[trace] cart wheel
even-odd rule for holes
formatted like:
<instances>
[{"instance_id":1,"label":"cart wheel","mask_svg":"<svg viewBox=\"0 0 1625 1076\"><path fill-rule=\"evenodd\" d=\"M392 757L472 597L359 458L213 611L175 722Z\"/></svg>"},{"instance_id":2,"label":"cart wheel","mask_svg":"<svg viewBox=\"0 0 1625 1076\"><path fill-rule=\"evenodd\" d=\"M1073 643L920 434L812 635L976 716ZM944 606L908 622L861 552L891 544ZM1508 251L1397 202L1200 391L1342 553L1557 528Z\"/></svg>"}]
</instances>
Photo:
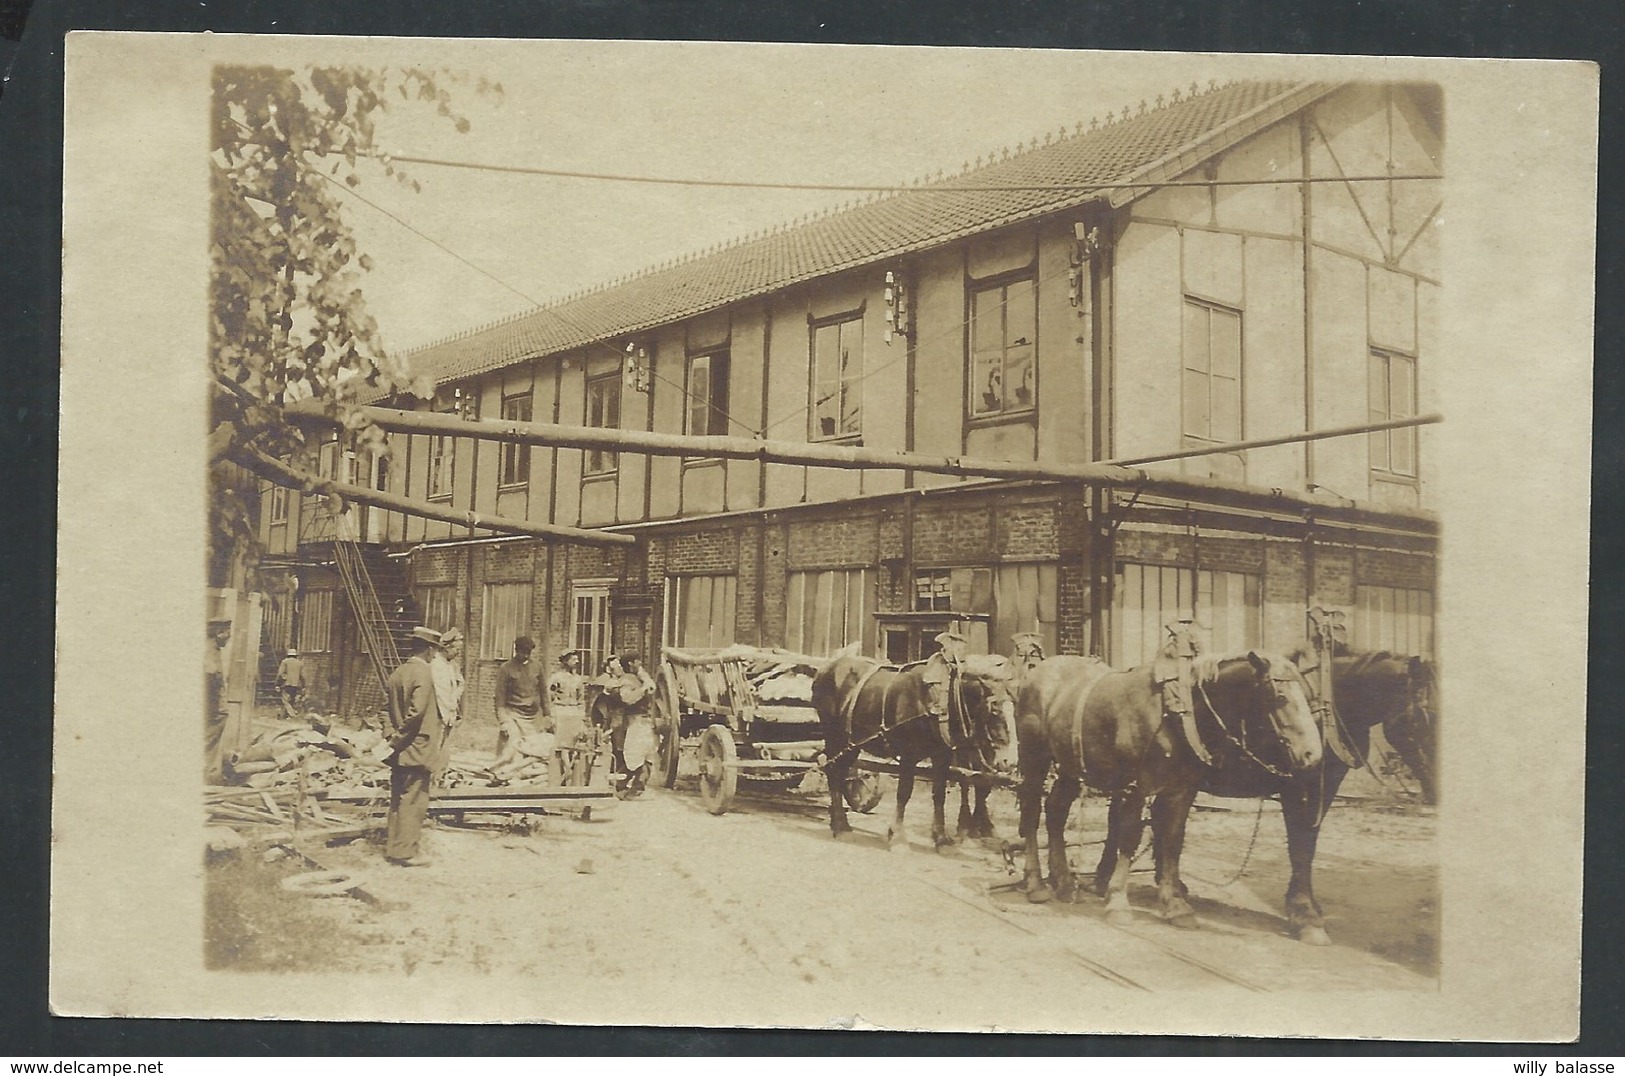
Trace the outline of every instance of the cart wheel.
<instances>
[{"instance_id":1,"label":"cart wheel","mask_svg":"<svg viewBox=\"0 0 1625 1076\"><path fill-rule=\"evenodd\" d=\"M850 809L865 814L873 812L882 798L883 788L880 776L866 771L850 773L845 784L845 796Z\"/></svg>"},{"instance_id":2,"label":"cart wheel","mask_svg":"<svg viewBox=\"0 0 1625 1076\"><path fill-rule=\"evenodd\" d=\"M659 682L656 697L658 747L656 755L656 763L653 776L660 786L668 789L675 786L678 773L681 742L680 710L675 688L669 675L662 669L659 675Z\"/></svg>"},{"instance_id":3,"label":"cart wheel","mask_svg":"<svg viewBox=\"0 0 1625 1076\"><path fill-rule=\"evenodd\" d=\"M721 815L728 810L735 795L738 781L737 756L734 739L730 729L724 725L711 725L700 740L698 755L701 799L710 814Z\"/></svg>"}]
</instances>

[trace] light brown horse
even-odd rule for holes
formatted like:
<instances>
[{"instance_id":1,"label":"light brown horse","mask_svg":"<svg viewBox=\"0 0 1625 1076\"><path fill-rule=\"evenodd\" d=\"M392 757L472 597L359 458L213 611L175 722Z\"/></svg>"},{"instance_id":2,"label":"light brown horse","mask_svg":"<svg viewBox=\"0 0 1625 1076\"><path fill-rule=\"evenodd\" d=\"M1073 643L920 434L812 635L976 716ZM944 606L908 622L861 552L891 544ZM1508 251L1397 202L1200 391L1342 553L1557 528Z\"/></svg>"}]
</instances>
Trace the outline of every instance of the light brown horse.
<instances>
[{"instance_id":1,"label":"light brown horse","mask_svg":"<svg viewBox=\"0 0 1625 1076\"><path fill-rule=\"evenodd\" d=\"M1025 884L1030 902L1073 898L1076 885L1065 852L1065 825L1083 780L1097 790L1120 794L1121 810L1115 811L1108 842L1123 850L1138 847L1145 801L1151 797L1161 909L1164 918L1178 926L1197 925L1178 874L1185 824L1194 797L1210 767L1187 740L1179 719L1167 717L1152 665L1119 672L1095 658L1061 656L1046 660L1028 673L1019 694L1016 713L1022 833L1026 843ZM1321 745L1306 681L1288 659L1254 652L1198 661L1192 697L1195 727L1214 766L1249 758L1280 773L1301 774L1320 764ZM1109 923L1124 923L1132 918L1127 891L1129 856L1119 856L1105 887ZM1049 845L1049 883L1040 874L1037 835L1040 807L1044 809ZM1053 766L1056 780L1042 805L1044 783Z\"/></svg>"},{"instance_id":2,"label":"light brown horse","mask_svg":"<svg viewBox=\"0 0 1625 1076\"><path fill-rule=\"evenodd\" d=\"M1008 743L1013 701L1009 693L1010 665L1002 656L974 655L953 664L938 660L897 669L849 651L840 652L813 677L812 700L822 722L830 798L830 827L837 839L850 831L845 800L847 777L859 751L897 759L899 766L894 819L887 832L888 845L897 851L909 847L904 814L913 789L915 765L926 759L933 764L933 843L938 848L955 843L946 831L944 811L946 792L955 751L977 744L996 750Z\"/></svg>"}]
</instances>

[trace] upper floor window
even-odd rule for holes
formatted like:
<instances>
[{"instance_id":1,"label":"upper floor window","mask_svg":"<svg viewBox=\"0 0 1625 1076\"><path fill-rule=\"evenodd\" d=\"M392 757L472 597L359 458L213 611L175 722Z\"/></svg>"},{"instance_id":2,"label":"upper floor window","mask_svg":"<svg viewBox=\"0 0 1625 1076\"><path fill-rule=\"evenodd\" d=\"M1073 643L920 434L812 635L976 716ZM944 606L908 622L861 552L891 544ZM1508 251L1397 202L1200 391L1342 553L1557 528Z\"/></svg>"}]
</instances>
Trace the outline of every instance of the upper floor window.
<instances>
[{"instance_id":1,"label":"upper floor window","mask_svg":"<svg viewBox=\"0 0 1625 1076\"><path fill-rule=\"evenodd\" d=\"M346 476L341 474L339 468L340 455L338 442L335 436L321 443L318 449L318 474L323 478L335 480L347 480Z\"/></svg>"},{"instance_id":2,"label":"upper floor window","mask_svg":"<svg viewBox=\"0 0 1625 1076\"><path fill-rule=\"evenodd\" d=\"M588 379L586 387L586 426L599 428L619 428L622 381L620 373L610 373ZM586 450L584 473L589 476L614 472L617 467L617 453L606 449L594 448Z\"/></svg>"},{"instance_id":3,"label":"upper floor window","mask_svg":"<svg viewBox=\"0 0 1625 1076\"><path fill-rule=\"evenodd\" d=\"M970 407L972 417L990 417L1032 410L1036 401L1036 290L1031 277L977 290L972 293Z\"/></svg>"},{"instance_id":4,"label":"upper floor window","mask_svg":"<svg viewBox=\"0 0 1625 1076\"><path fill-rule=\"evenodd\" d=\"M270 487L269 510L269 522L273 525L286 523L289 515L289 491L287 487L273 483ZM289 465L290 457L283 456L280 461L285 465Z\"/></svg>"},{"instance_id":5,"label":"upper floor window","mask_svg":"<svg viewBox=\"0 0 1625 1076\"><path fill-rule=\"evenodd\" d=\"M728 431L728 409L729 357L727 351L718 351L689 358L686 399L685 433L691 435L725 435Z\"/></svg>"},{"instance_id":6,"label":"upper floor window","mask_svg":"<svg viewBox=\"0 0 1625 1076\"><path fill-rule=\"evenodd\" d=\"M530 449L528 445L504 443L501 449L499 469L499 485L518 485L526 483L529 477ZM532 418L532 393L527 392L502 397L501 416L503 420L529 423Z\"/></svg>"},{"instance_id":7,"label":"upper floor window","mask_svg":"<svg viewBox=\"0 0 1625 1076\"><path fill-rule=\"evenodd\" d=\"M428 496L432 498L450 496L452 489L452 482L454 439L448 435L432 435L429 440L428 477L427 482Z\"/></svg>"},{"instance_id":8,"label":"upper floor window","mask_svg":"<svg viewBox=\"0 0 1625 1076\"><path fill-rule=\"evenodd\" d=\"M817 440L861 435L862 429L863 326L862 317L853 317L842 321L814 326L812 330L812 376L809 439Z\"/></svg>"},{"instance_id":9,"label":"upper floor window","mask_svg":"<svg viewBox=\"0 0 1625 1076\"><path fill-rule=\"evenodd\" d=\"M1415 416L1417 408L1416 389L1416 359L1406 355L1373 350L1369 359L1369 420L1374 423ZM1370 465L1373 471L1408 477L1417 476L1417 432L1415 426L1369 433Z\"/></svg>"},{"instance_id":10,"label":"upper floor window","mask_svg":"<svg viewBox=\"0 0 1625 1076\"><path fill-rule=\"evenodd\" d=\"M1182 405L1184 442L1187 449L1242 440L1242 323L1241 312L1189 299L1184 302L1183 336ZM1242 480L1244 463L1240 454L1216 454L1187 461L1187 468L1210 477Z\"/></svg>"}]
</instances>

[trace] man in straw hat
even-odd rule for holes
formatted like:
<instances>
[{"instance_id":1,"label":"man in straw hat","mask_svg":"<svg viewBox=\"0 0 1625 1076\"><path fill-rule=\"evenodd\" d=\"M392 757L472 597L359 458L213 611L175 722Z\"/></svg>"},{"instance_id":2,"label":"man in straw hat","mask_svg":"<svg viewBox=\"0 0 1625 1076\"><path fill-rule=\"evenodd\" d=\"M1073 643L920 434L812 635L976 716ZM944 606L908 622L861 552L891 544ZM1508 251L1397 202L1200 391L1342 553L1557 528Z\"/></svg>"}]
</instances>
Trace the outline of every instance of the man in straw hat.
<instances>
[{"instance_id":1,"label":"man in straw hat","mask_svg":"<svg viewBox=\"0 0 1625 1076\"><path fill-rule=\"evenodd\" d=\"M435 687L436 700L442 731L441 744L432 769L434 784L442 784L450 762L452 732L461 716L461 703L465 689L465 678L461 665L463 638L462 631L454 626L441 631L441 646L430 664Z\"/></svg>"},{"instance_id":2,"label":"man in straw hat","mask_svg":"<svg viewBox=\"0 0 1625 1076\"><path fill-rule=\"evenodd\" d=\"M436 762L445 730L440 718L431 663L441 649L441 634L425 627L415 627L411 634L412 656L391 674L388 686L389 728L386 732L383 759L392 769L386 859L397 866L428 866L429 860L421 854L420 839L430 797L431 771Z\"/></svg>"}]
</instances>

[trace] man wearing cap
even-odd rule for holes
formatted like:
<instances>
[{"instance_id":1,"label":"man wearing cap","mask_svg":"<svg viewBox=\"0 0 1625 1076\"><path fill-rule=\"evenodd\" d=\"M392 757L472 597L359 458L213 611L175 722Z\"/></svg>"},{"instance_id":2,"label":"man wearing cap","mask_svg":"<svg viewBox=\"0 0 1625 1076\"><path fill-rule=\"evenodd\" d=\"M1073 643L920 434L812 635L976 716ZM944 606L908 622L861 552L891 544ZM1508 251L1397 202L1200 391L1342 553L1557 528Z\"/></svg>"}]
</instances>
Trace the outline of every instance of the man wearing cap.
<instances>
[{"instance_id":1,"label":"man wearing cap","mask_svg":"<svg viewBox=\"0 0 1625 1076\"><path fill-rule=\"evenodd\" d=\"M498 669L495 701L499 730L495 758L491 767L494 773L504 769L517 760L520 753L520 744L537 733L537 718L542 712L540 688L540 670L532 660L535 644L528 635L515 638L513 656Z\"/></svg>"},{"instance_id":2,"label":"man wearing cap","mask_svg":"<svg viewBox=\"0 0 1625 1076\"><path fill-rule=\"evenodd\" d=\"M426 866L430 861L421 854L420 839L429 801L432 767L435 763L444 731L439 712L431 663L440 649L441 635L425 627L415 627L411 633L412 656L391 674L388 685L389 728L383 748L383 759L392 769L386 859L397 866Z\"/></svg>"},{"instance_id":3,"label":"man wearing cap","mask_svg":"<svg viewBox=\"0 0 1625 1076\"><path fill-rule=\"evenodd\" d=\"M291 718L298 718L305 694L307 674L297 649L289 648L277 671L276 679L285 715Z\"/></svg>"}]
</instances>

